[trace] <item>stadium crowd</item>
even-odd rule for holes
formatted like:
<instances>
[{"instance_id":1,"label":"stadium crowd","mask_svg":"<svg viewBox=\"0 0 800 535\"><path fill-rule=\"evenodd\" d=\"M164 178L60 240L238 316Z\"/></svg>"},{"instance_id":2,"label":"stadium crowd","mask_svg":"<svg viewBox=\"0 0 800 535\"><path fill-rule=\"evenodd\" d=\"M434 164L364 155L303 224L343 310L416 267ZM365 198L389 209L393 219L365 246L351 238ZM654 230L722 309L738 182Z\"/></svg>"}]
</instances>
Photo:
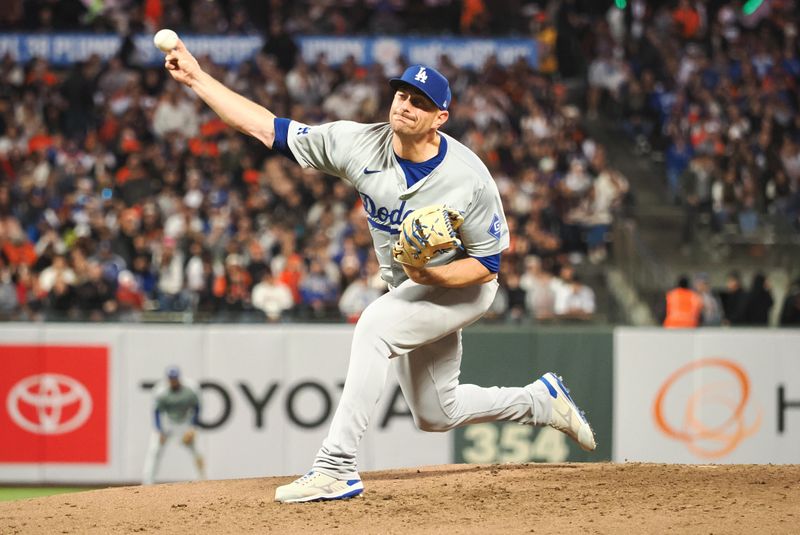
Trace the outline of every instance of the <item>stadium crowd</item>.
<instances>
[{"instance_id":1,"label":"stadium crowd","mask_svg":"<svg viewBox=\"0 0 800 535\"><path fill-rule=\"evenodd\" d=\"M775 303L770 282L765 273L757 271L753 276L749 289L744 284L741 272L733 270L726 275L724 288L712 288L707 273L698 273L691 279L686 275L681 275L675 287L667 292L659 312L661 324L669 328L687 328L703 326L768 326ZM777 323L782 326L800 326L800 279L793 281L780 308Z\"/></svg>"},{"instance_id":2,"label":"stadium crowd","mask_svg":"<svg viewBox=\"0 0 800 535\"><path fill-rule=\"evenodd\" d=\"M0 64L0 314L7 319L134 319L148 311L193 312L196 318L355 319L364 307L387 289L380 280L360 198L346 183L300 167L226 127L212 112L166 77L162 69L137 66L123 53L106 63L95 57L60 71L40 57L23 66L6 56ZM549 72L536 71L522 61L506 67L491 59L477 72L458 68L443 56L438 67L449 77L455 96L445 131L469 145L489 167L504 198L512 246L503 256L501 276L503 285L491 315L503 319L591 318L596 309L593 290L580 282L571 263L605 260L609 227L628 189L627 180L606 163L604 147L584 132L581 110L568 102L566 88ZM267 44L262 54L230 71L201 58L205 69L234 89L270 107L277 115L312 124L343 118L367 122L383 121L392 95L381 66L363 67L351 61L332 67L323 55L307 65L287 47ZM549 16L534 10L528 20L537 32L549 27ZM60 4L43 0L38 3L56 9Z\"/></svg>"},{"instance_id":3,"label":"stadium crowd","mask_svg":"<svg viewBox=\"0 0 800 535\"><path fill-rule=\"evenodd\" d=\"M658 3L633 0L629 11L609 10L605 31L598 40L597 55L588 69L589 92L588 115L596 114L600 103L608 103L622 121L638 152L663 156L669 200L685 207L684 242L692 242L699 222L706 224L714 233L724 230L739 236L754 236L767 220L791 235L800 230L800 59L797 36L800 13L796 0L768 0L748 14L742 2L721 0L686 0Z\"/></svg>"},{"instance_id":4,"label":"stadium crowd","mask_svg":"<svg viewBox=\"0 0 800 535\"><path fill-rule=\"evenodd\" d=\"M109 0L4 0L4 11L0 15L0 27L41 31L56 30L84 30L104 32L152 31L163 26L181 32L192 32L210 34L239 34L266 31L278 31L292 34L321 35L407 34L494 35L525 34L528 30L526 17L539 10L542 2L531 0L345 0ZM580 2L589 6L591 2Z\"/></svg>"}]
</instances>

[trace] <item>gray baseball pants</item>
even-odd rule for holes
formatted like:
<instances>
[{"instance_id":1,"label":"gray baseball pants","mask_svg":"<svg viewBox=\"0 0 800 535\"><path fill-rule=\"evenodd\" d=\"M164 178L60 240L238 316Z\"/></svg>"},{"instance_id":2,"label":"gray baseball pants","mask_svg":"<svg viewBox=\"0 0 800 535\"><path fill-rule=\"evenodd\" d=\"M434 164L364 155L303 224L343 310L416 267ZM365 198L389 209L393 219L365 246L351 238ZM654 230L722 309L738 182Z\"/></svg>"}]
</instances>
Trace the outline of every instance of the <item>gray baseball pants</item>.
<instances>
[{"instance_id":1,"label":"gray baseball pants","mask_svg":"<svg viewBox=\"0 0 800 535\"><path fill-rule=\"evenodd\" d=\"M460 367L462 354L461 329L479 319L489 309L498 288L497 280L467 288L453 289L423 285L408 280L370 304L364 311L355 328L345 385L327 437L317 455L312 469L339 479L358 479L356 460L358 447L380 397L391 362L416 425L424 431L445 431L468 424L495 421L514 421L527 424L546 424L550 418L550 399L546 388L539 380L524 387L481 387L469 384L459 384ZM486 355L486 358L501 359L503 355Z\"/></svg>"}]
</instances>

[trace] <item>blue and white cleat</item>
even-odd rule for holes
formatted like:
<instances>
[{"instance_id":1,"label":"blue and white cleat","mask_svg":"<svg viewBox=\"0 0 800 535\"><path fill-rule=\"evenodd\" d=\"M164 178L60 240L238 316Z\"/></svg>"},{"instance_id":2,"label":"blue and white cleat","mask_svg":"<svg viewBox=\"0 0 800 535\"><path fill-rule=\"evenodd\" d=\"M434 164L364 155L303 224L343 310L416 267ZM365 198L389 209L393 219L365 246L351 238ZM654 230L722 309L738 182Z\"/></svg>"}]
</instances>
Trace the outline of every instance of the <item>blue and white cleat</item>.
<instances>
[{"instance_id":1,"label":"blue and white cleat","mask_svg":"<svg viewBox=\"0 0 800 535\"><path fill-rule=\"evenodd\" d=\"M286 503L296 503L316 501L346 499L354 497L362 493L364 489L361 479L345 480L340 480L312 470L291 483L277 488L275 494L275 501Z\"/></svg>"},{"instance_id":2,"label":"blue and white cleat","mask_svg":"<svg viewBox=\"0 0 800 535\"><path fill-rule=\"evenodd\" d=\"M550 393L552 405L552 412L549 424L553 428L563 432L574 440L586 451L593 451L596 447L594 434L583 412L577 406L570 396L569 391L563 383L560 377L551 372L543 375L539 380L543 382Z\"/></svg>"}]
</instances>

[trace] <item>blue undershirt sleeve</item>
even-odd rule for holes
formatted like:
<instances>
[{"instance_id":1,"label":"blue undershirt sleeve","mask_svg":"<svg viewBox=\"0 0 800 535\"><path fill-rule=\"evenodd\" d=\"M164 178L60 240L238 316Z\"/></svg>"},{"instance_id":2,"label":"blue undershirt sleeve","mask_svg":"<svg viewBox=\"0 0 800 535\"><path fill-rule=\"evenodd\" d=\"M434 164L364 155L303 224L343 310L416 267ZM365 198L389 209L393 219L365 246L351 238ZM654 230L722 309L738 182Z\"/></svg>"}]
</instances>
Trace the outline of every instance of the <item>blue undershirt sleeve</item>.
<instances>
[{"instance_id":1,"label":"blue undershirt sleeve","mask_svg":"<svg viewBox=\"0 0 800 535\"><path fill-rule=\"evenodd\" d=\"M472 257L477 260L483 265L492 273L498 273L499 271L501 254L500 253L485 257Z\"/></svg>"},{"instance_id":2,"label":"blue undershirt sleeve","mask_svg":"<svg viewBox=\"0 0 800 535\"><path fill-rule=\"evenodd\" d=\"M162 432L161 422L160 417L160 413L159 409L155 409L154 414L154 421L155 427L157 431Z\"/></svg>"},{"instance_id":3,"label":"blue undershirt sleeve","mask_svg":"<svg viewBox=\"0 0 800 535\"><path fill-rule=\"evenodd\" d=\"M274 139L272 148L276 151L297 163L296 159L288 145L288 131L291 120L289 119L275 117L274 122L275 137Z\"/></svg>"},{"instance_id":4,"label":"blue undershirt sleeve","mask_svg":"<svg viewBox=\"0 0 800 535\"><path fill-rule=\"evenodd\" d=\"M198 403L194 408L194 412L192 417L191 422L193 426L198 426L199 424L199 418L200 406Z\"/></svg>"}]
</instances>

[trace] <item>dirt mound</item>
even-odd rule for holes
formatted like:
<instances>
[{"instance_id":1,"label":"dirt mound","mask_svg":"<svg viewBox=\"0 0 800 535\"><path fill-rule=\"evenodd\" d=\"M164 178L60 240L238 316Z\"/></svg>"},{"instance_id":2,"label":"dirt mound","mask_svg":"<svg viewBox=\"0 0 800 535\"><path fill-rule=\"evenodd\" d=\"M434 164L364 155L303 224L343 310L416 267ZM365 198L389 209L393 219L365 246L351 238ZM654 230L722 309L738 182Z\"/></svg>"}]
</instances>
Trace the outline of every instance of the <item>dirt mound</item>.
<instances>
[{"instance_id":1,"label":"dirt mound","mask_svg":"<svg viewBox=\"0 0 800 535\"><path fill-rule=\"evenodd\" d=\"M600 463L596 464L541 464L490 466L456 465L363 473L366 489L362 497L347 501L284 505L273 502L274 488L293 478L263 478L171 484L148 487L122 487L12 502L0 503L0 533L124 533L141 532L207 534L261 532L298 533L535 533L617 532L625 528L634 533L678 532L705 533L796 533L800 520L800 465L714 465L702 466Z\"/></svg>"}]
</instances>

